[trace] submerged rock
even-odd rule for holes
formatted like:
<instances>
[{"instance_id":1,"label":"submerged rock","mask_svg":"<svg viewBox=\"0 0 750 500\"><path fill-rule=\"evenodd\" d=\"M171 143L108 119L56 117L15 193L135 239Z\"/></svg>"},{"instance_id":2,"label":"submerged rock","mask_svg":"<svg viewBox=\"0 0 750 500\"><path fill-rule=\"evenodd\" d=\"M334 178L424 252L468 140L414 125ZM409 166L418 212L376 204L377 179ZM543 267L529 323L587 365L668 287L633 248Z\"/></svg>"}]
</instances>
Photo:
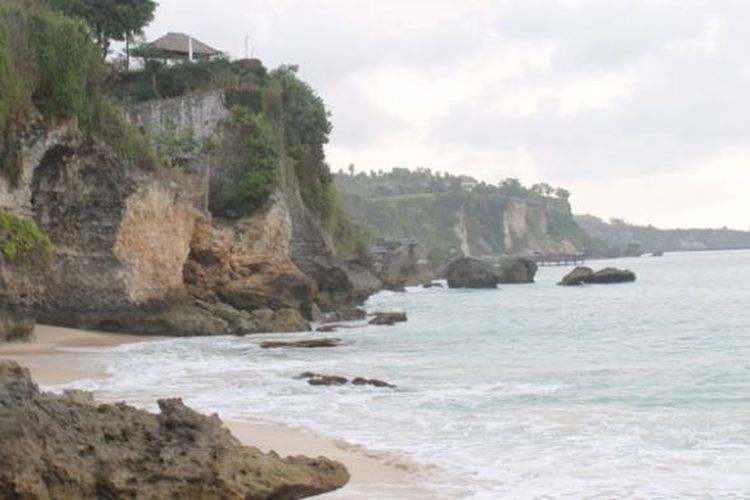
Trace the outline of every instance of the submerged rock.
<instances>
[{"instance_id":1,"label":"submerged rock","mask_svg":"<svg viewBox=\"0 0 750 500\"><path fill-rule=\"evenodd\" d=\"M322 386L338 386L347 384L350 381L345 377L334 375L325 375L312 372L304 372L294 378L301 379L307 379L309 385ZM357 377L351 380L351 384L358 386L369 385L381 388L396 388L396 386L381 380L375 379L369 379L362 377Z\"/></svg>"},{"instance_id":2,"label":"submerged rock","mask_svg":"<svg viewBox=\"0 0 750 500\"><path fill-rule=\"evenodd\" d=\"M396 386L388 383L381 380L375 379L368 379L361 377L357 377L351 381L352 385L371 385L377 387L397 388Z\"/></svg>"},{"instance_id":3,"label":"submerged rock","mask_svg":"<svg viewBox=\"0 0 750 500\"><path fill-rule=\"evenodd\" d=\"M76 402L75 398L40 393L27 371L13 362L0 362L0 488L2 498L124 498L181 499L204 498L296 499L332 491L347 483L350 476L343 465L323 457L311 458L301 456L281 458L275 453L264 454L255 448L241 445L222 424L217 416L204 416L190 409L178 399L159 400L160 414L152 414L121 403L95 406Z\"/></svg>"},{"instance_id":4,"label":"submerged rock","mask_svg":"<svg viewBox=\"0 0 750 500\"><path fill-rule=\"evenodd\" d=\"M407 317L406 313L400 312L375 312L373 318L369 322L369 324L374 325L384 325L391 326L399 322L407 322Z\"/></svg>"},{"instance_id":5,"label":"submerged rock","mask_svg":"<svg viewBox=\"0 0 750 500\"><path fill-rule=\"evenodd\" d=\"M428 289L429 288L444 288L443 284L439 282L429 282L429 281L422 284L422 288Z\"/></svg>"},{"instance_id":6,"label":"submerged rock","mask_svg":"<svg viewBox=\"0 0 750 500\"><path fill-rule=\"evenodd\" d=\"M327 375L319 374L311 372L304 372L295 378L303 379L307 379L308 385L323 385L327 386L336 385L343 385L348 383L348 379L344 377L332 375Z\"/></svg>"},{"instance_id":7,"label":"submerged rock","mask_svg":"<svg viewBox=\"0 0 750 500\"><path fill-rule=\"evenodd\" d=\"M261 343L261 348L265 349L284 348L329 348L338 346L341 342L341 339L335 338L322 338L320 339L312 339L296 341L267 341Z\"/></svg>"},{"instance_id":8,"label":"submerged rock","mask_svg":"<svg viewBox=\"0 0 750 500\"><path fill-rule=\"evenodd\" d=\"M636 275L632 271L613 268L607 268L594 272L591 268L579 266L574 269L564 277L558 284L564 286L575 286L585 284L606 284L632 282L636 280Z\"/></svg>"}]
</instances>

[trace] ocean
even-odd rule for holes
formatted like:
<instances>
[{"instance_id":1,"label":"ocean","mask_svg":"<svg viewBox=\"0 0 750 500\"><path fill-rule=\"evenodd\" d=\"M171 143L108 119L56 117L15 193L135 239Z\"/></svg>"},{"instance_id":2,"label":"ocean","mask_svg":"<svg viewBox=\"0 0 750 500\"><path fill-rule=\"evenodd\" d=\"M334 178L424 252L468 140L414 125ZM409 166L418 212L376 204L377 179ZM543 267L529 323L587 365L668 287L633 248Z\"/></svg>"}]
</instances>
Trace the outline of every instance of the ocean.
<instances>
[{"instance_id":1,"label":"ocean","mask_svg":"<svg viewBox=\"0 0 750 500\"><path fill-rule=\"evenodd\" d=\"M406 293L380 292L365 303L368 311L406 311L409 321L390 327L364 324L332 333L174 339L126 345L100 350L112 378L73 383L102 397L139 403L177 395L199 411L216 412L225 420L260 419L307 427L381 452L391 452L437 468L428 486L451 498L489 499L508 498L656 499L661 498L750 498L750 251L667 254L660 258L649 257L589 262L595 269L609 265L633 269L639 280L630 284L560 287L555 285L570 267L541 268L533 285L502 285L496 290L409 289ZM396 389L351 386L313 387L294 377L303 371L381 379L397 385ZM259 349L261 340L340 337L344 344L334 349Z\"/></svg>"}]
</instances>

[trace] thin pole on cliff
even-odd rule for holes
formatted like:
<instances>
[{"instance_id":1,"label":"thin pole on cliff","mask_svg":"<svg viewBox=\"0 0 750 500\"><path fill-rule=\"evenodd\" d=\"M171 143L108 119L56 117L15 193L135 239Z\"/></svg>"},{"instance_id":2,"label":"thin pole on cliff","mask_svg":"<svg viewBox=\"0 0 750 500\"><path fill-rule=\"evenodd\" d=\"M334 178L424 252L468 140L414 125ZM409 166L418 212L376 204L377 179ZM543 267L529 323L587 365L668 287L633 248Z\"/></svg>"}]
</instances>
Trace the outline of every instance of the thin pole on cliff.
<instances>
[{"instance_id":1,"label":"thin pole on cliff","mask_svg":"<svg viewBox=\"0 0 750 500\"><path fill-rule=\"evenodd\" d=\"M204 176L204 212L207 216L209 213L209 207L210 185L211 157L211 153L208 153L206 157L206 166Z\"/></svg>"}]
</instances>

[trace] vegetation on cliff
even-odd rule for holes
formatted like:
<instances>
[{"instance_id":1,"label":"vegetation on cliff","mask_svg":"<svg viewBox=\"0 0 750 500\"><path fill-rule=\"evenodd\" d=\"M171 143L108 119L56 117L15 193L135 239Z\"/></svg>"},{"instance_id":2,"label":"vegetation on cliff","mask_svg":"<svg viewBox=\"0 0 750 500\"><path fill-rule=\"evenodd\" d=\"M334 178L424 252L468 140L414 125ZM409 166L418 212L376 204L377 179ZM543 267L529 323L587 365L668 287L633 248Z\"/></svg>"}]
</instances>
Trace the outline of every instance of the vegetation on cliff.
<instances>
[{"instance_id":1,"label":"vegetation on cliff","mask_svg":"<svg viewBox=\"0 0 750 500\"><path fill-rule=\"evenodd\" d=\"M355 173L352 166L348 174L341 172L335 175L335 181L342 194L345 205L373 236L391 238L417 238L430 264L436 266L449 257L469 252L475 255L495 255L509 253L556 252L563 248L584 248L587 237L573 220L568 202L569 192L540 183L528 188L515 179L507 179L496 185L480 182L468 176L457 176L421 168L414 171L398 167L389 172ZM516 234L522 228L524 234Z\"/></svg>"},{"instance_id":2,"label":"vegetation on cliff","mask_svg":"<svg viewBox=\"0 0 750 500\"><path fill-rule=\"evenodd\" d=\"M46 255L52 254L52 243L48 237L32 220L18 216L4 210L0 210L0 249L5 257L12 260L18 257L22 257L32 252L37 250Z\"/></svg>"},{"instance_id":3,"label":"vegetation on cliff","mask_svg":"<svg viewBox=\"0 0 750 500\"><path fill-rule=\"evenodd\" d=\"M14 184L17 180L19 169L18 143L16 135L37 119L38 113L48 123L75 118L84 131L109 144L124 158L143 168L155 168L155 157L145 137L127 123L101 92L107 67L100 61L98 48L91 40L89 29L83 22L52 11L40 2L11 0L0 5L0 139L0 172Z\"/></svg>"},{"instance_id":4,"label":"vegetation on cliff","mask_svg":"<svg viewBox=\"0 0 750 500\"><path fill-rule=\"evenodd\" d=\"M213 138L197 147L210 156L212 165L210 207L213 214L219 217L235 219L251 215L264 206L276 186L287 192L299 190L304 205L321 220L331 233L340 253L351 256L361 251L365 240L362 229L354 224L344 209L325 158L324 148L332 128L330 116L322 99L309 85L300 79L295 66L281 66L269 72L258 60L229 61L222 59L167 66L153 53L143 46L133 52L145 60L144 69L120 74L108 87L109 93L124 102L137 102L160 98L177 97L217 89L223 90L230 117L221 124ZM172 134L167 137L155 137L157 151L169 151L195 145L191 140Z\"/></svg>"},{"instance_id":5,"label":"vegetation on cliff","mask_svg":"<svg viewBox=\"0 0 750 500\"><path fill-rule=\"evenodd\" d=\"M641 226L628 223L621 219L612 219L608 222L591 215L575 216L576 223L585 230L590 240L589 245L591 255L598 257L617 257L625 255L638 255L645 253L676 251L750 249L750 231L742 231L726 229L660 229L653 226Z\"/></svg>"}]
</instances>

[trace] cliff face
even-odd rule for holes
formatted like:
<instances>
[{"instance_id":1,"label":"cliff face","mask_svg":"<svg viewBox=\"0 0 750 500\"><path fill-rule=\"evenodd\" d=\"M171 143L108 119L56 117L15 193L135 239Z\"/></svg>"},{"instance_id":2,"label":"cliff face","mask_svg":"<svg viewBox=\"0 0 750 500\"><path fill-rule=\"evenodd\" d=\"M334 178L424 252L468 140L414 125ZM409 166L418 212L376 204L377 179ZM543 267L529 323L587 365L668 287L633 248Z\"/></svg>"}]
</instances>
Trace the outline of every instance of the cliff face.
<instances>
[{"instance_id":1,"label":"cliff face","mask_svg":"<svg viewBox=\"0 0 750 500\"><path fill-rule=\"evenodd\" d=\"M529 199L493 194L482 194L467 192L445 193L425 193L369 198L349 195L344 191L344 198L347 208L378 237L395 238L416 238L427 257L434 266L451 256L460 255L478 257L490 256L571 253L583 252L585 237L573 220L568 202L557 199Z\"/></svg>"},{"instance_id":2,"label":"cliff face","mask_svg":"<svg viewBox=\"0 0 750 500\"><path fill-rule=\"evenodd\" d=\"M276 145L280 151L277 168L277 186L264 209L252 216L233 221L215 222L210 226L204 225L193 241L193 249L184 275L190 292L206 300L218 299L241 309L264 307L298 309L309 318L316 298L323 309L333 309L340 305L349 305L360 302L380 287L380 281L364 266L338 260L330 231L307 205L301 193L301 181L293 159L286 154L283 136L278 136ZM149 101L126 107L125 116L154 133L164 132L168 128L181 132L186 131L203 138L215 136L221 123L228 115L226 99L222 91L210 91L202 94L164 100ZM207 164L210 160L205 156L196 158L194 162Z\"/></svg>"},{"instance_id":3,"label":"cliff face","mask_svg":"<svg viewBox=\"0 0 750 500\"><path fill-rule=\"evenodd\" d=\"M23 143L24 173L17 188L6 186L0 193L6 209L30 215L54 243L54 254L46 259L6 261L2 267L5 286L0 293L3 302L19 307L30 308L49 320L63 322L80 313L115 311L169 298L182 293L182 268L188 256L194 225L202 215L180 198L178 185L155 174L136 169L112 156L107 148L86 139L69 126L44 130L37 127L32 140Z\"/></svg>"}]
</instances>

